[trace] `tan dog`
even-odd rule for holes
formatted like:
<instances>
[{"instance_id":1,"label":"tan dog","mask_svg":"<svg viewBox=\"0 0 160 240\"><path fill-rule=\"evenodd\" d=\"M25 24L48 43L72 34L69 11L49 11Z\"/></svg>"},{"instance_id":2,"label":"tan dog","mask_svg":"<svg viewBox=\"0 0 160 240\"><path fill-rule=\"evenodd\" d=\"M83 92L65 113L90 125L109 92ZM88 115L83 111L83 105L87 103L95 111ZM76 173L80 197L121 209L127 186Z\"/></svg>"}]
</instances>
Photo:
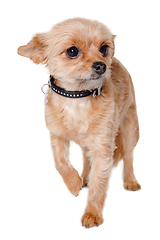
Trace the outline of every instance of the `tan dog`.
<instances>
[{"instance_id":1,"label":"tan dog","mask_svg":"<svg viewBox=\"0 0 160 240\"><path fill-rule=\"evenodd\" d=\"M139 138L139 128L136 107L134 90L131 78L124 66L114 57L114 37L104 25L96 21L78 18L65 21L54 26L52 30L46 33L38 34L25 46L21 46L18 50L18 54L30 58L35 64L44 63L48 67L51 77L50 88L47 97L48 104L45 109L46 124L50 132L51 142L54 154L56 168L61 175L67 187L73 195L77 196L82 186L89 185L88 199L88 203L84 214L82 218L82 225L86 227L98 226L103 223L102 212L104 203L110 174L113 164L117 164L119 160L123 158L124 164L124 188L128 190L139 190L140 186L135 177L133 170L133 150L136 145ZM84 166L81 178L69 161L69 150L70 140L74 141L80 145L83 152Z\"/></svg>"}]
</instances>

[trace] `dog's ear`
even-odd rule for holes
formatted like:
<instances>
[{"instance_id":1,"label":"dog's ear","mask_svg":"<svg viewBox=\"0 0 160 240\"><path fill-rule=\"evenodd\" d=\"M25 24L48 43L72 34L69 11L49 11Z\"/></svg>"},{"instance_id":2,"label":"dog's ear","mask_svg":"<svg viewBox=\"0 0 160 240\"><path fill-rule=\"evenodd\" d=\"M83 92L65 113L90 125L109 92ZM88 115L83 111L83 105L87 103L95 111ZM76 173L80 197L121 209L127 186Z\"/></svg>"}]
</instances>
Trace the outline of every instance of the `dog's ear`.
<instances>
[{"instance_id":1,"label":"dog's ear","mask_svg":"<svg viewBox=\"0 0 160 240\"><path fill-rule=\"evenodd\" d=\"M47 42L46 35L44 34L37 34L28 44L24 46L20 46L17 51L19 55L29 58L35 63L39 64L40 63L46 63L47 61Z\"/></svg>"},{"instance_id":2,"label":"dog's ear","mask_svg":"<svg viewBox=\"0 0 160 240\"><path fill-rule=\"evenodd\" d=\"M112 35L112 39L114 42L114 40L116 36L117 35Z\"/></svg>"},{"instance_id":3,"label":"dog's ear","mask_svg":"<svg viewBox=\"0 0 160 240\"><path fill-rule=\"evenodd\" d=\"M115 44L114 40L116 36L117 35L112 35L112 39L113 51L113 55L114 57L115 49Z\"/></svg>"}]
</instances>

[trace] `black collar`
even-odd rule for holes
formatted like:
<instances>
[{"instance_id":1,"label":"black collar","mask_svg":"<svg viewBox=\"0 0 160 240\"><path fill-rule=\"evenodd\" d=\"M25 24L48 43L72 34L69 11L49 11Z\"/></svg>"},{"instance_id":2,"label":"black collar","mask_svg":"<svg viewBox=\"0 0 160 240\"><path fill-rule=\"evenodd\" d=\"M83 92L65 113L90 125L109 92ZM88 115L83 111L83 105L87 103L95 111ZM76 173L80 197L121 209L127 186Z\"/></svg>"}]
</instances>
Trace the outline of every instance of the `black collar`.
<instances>
[{"instance_id":1,"label":"black collar","mask_svg":"<svg viewBox=\"0 0 160 240\"><path fill-rule=\"evenodd\" d=\"M55 79L54 78L51 74L50 76L49 87L55 92L60 95L64 97L73 98L79 98L86 97L92 94L93 94L93 97L97 97L96 96L100 95L101 92L103 88L103 84L101 88L97 88L93 90L89 91L90 90L80 91L67 91L64 89L56 85L54 82Z\"/></svg>"}]
</instances>

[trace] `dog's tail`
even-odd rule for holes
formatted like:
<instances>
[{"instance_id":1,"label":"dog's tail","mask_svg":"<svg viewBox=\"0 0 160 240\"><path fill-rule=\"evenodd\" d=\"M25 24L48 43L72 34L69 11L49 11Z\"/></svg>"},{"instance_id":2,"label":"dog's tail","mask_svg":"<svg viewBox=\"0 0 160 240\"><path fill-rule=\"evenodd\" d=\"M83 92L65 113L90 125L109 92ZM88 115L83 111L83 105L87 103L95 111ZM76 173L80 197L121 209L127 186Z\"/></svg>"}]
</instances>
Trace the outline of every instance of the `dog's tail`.
<instances>
[{"instance_id":1,"label":"dog's tail","mask_svg":"<svg viewBox=\"0 0 160 240\"><path fill-rule=\"evenodd\" d=\"M117 166L118 162L123 158L125 151L125 141L121 130L120 128L117 137L116 135L115 145L115 149L113 157L114 161L114 166Z\"/></svg>"}]
</instances>

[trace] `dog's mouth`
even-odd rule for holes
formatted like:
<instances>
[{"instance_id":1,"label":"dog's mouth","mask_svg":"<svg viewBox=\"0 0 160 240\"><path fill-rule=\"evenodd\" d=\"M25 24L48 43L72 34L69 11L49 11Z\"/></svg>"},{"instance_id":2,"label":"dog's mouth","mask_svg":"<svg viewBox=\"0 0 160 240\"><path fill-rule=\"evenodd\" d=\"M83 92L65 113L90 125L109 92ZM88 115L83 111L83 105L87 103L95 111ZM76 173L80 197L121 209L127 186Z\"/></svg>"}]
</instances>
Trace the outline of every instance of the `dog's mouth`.
<instances>
[{"instance_id":1,"label":"dog's mouth","mask_svg":"<svg viewBox=\"0 0 160 240\"><path fill-rule=\"evenodd\" d=\"M84 78L80 79L79 79L81 83L85 83L91 81L96 81L103 78L102 77L102 76L97 74L93 74L89 77Z\"/></svg>"},{"instance_id":2,"label":"dog's mouth","mask_svg":"<svg viewBox=\"0 0 160 240\"><path fill-rule=\"evenodd\" d=\"M95 81L101 78L103 76L97 75L96 76L94 75L92 76L88 79L88 81L95 80Z\"/></svg>"},{"instance_id":3,"label":"dog's mouth","mask_svg":"<svg viewBox=\"0 0 160 240\"><path fill-rule=\"evenodd\" d=\"M96 88L98 88L102 86L104 81L104 77L99 75L94 75L96 74L92 75L89 78L79 79L80 82L79 87L80 90L92 90Z\"/></svg>"}]
</instances>

